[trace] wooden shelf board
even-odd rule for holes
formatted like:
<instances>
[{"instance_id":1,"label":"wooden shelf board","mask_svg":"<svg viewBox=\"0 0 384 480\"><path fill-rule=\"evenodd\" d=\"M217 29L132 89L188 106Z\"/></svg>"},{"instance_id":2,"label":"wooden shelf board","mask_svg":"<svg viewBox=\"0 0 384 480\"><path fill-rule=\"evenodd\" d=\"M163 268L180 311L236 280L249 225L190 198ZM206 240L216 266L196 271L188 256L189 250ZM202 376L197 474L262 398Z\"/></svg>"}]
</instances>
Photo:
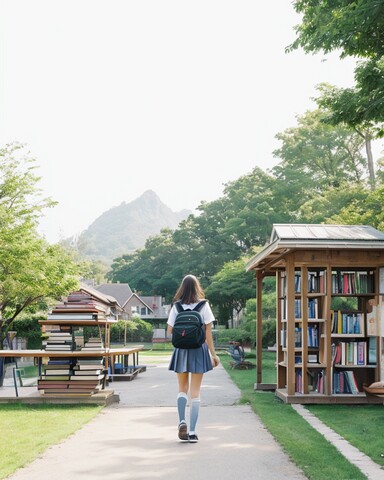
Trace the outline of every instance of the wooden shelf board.
<instances>
[{"instance_id":1,"label":"wooden shelf board","mask_svg":"<svg viewBox=\"0 0 384 480\"><path fill-rule=\"evenodd\" d=\"M103 319L105 320L99 319L80 320L70 319L57 319L55 320L39 320L39 325L68 325L75 326L73 325L82 326L95 326L99 325L101 326L113 324L117 323L117 320L113 319Z\"/></svg>"},{"instance_id":2,"label":"wooden shelf board","mask_svg":"<svg viewBox=\"0 0 384 480\"><path fill-rule=\"evenodd\" d=\"M276 390L276 396L286 403L293 404L358 404L383 403L383 399L379 397L368 396L364 393L360 393L356 395L348 394L326 395L313 392L307 394L295 393L295 395L288 395L287 390L282 388Z\"/></svg>"},{"instance_id":3,"label":"wooden shelf board","mask_svg":"<svg viewBox=\"0 0 384 480\"><path fill-rule=\"evenodd\" d=\"M335 368L346 369L346 368L352 369L359 368L357 369L366 368L376 368L376 365L345 365L337 364L332 366Z\"/></svg>"}]
</instances>

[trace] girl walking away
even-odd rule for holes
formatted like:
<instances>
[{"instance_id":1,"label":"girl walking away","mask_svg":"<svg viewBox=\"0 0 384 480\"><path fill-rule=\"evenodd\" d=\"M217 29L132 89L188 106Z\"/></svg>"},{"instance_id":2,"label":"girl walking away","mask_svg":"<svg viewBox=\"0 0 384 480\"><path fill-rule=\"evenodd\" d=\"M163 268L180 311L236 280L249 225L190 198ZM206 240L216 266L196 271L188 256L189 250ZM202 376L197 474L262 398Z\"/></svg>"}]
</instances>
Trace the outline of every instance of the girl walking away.
<instances>
[{"instance_id":1,"label":"girl walking away","mask_svg":"<svg viewBox=\"0 0 384 480\"><path fill-rule=\"evenodd\" d=\"M200 404L200 391L204 373L209 371L219 365L220 361L215 352L212 335L212 326L214 319L209 303L206 301L199 310L205 327L205 341L200 347L194 348L174 348L169 367L169 370L176 372L177 376L179 392L177 396L177 407L179 419L178 432L178 436L180 440L192 443L198 442L198 438L196 432L196 426L199 414ZM168 321L168 334L171 335L175 324L175 320L178 313L177 302L185 310L193 310L204 298L205 294L197 278L193 275L187 275L183 279L174 297L174 303L169 314ZM190 396L190 405L189 432L186 419L186 409L188 401L188 392Z\"/></svg>"}]
</instances>

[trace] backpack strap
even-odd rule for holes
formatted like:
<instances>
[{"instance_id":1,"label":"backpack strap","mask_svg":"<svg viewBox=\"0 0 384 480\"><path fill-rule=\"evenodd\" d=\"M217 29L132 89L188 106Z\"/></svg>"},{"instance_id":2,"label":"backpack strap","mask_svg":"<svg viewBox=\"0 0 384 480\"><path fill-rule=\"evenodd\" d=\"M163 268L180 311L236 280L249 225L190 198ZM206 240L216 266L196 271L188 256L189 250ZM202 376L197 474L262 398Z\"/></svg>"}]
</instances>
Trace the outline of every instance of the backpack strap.
<instances>
[{"instance_id":1,"label":"backpack strap","mask_svg":"<svg viewBox=\"0 0 384 480\"><path fill-rule=\"evenodd\" d=\"M175 303L176 308L178 312L179 313L183 311L184 311L184 310L180 301L179 301Z\"/></svg>"},{"instance_id":2,"label":"backpack strap","mask_svg":"<svg viewBox=\"0 0 384 480\"><path fill-rule=\"evenodd\" d=\"M199 311L207 301L208 300L201 300L193 309L193 311ZM186 310L182 307L181 301L176 301L175 304L176 308L179 313Z\"/></svg>"},{"instance_id":3,"label":"backpack strap","mask_svg":"<svg viewBox=\"0 0 384 480\"><path fill-rule=\"evenodd\" d=\"M194 308L193 311L199 311L207 301L208 300L204 300L200 301Z\"/></svg>"}]
</instances>

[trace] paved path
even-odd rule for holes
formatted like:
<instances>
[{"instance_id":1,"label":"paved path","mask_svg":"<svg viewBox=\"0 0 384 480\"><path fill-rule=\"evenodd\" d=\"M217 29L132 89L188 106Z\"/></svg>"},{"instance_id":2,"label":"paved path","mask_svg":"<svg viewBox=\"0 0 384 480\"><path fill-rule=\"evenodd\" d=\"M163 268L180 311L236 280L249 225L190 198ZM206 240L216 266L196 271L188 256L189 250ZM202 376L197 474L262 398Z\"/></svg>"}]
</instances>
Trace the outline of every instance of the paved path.
<instances>
[{"instance_id":1,"label":"paved path","mask_svg":"<svg viewBox=\"0 0 384 480\"><path fill-rule=\"evenodd\" d=\"M305 480L305 475L292 464L249 406L236 404L241 394L221 365L205 375L201 393L201 411L197 428L199 443L195 444L181 443L177 437L177 414L175 404L177 390L175 374L167 369L168 358L164 358L164 362L149 367L132 382L112 382L111 387L120 394L120 403L107 407L93 420L63 442L50 448L39 458L10 477L9 480L94 480L107 478L111 480L152 480L209 479L232 480L236 478L243 480L265 479L272 480Z\"/></svg>"}]
</instances>

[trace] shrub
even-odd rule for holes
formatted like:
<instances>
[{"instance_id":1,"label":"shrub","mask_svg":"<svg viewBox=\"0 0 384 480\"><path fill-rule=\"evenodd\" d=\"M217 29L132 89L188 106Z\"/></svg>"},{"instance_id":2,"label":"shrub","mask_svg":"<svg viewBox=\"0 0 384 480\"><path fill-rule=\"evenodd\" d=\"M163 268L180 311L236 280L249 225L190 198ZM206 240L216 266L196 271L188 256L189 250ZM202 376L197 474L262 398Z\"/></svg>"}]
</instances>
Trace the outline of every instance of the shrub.
<instances>
[{"instance_id":1,"label":"shrub","mask_svg":"<svg viewBox=\"0 0 384 480\"><path fill-rule=\"evenodd\" d=\"M126 337L127 342L152 342L153 328L150 323L143 320L138 317L134 317L136 318L127 321L121 320L116 324L111 325L111 341L120 343L124 341L124 334L125 328L127 328Z\"/></svg>"},{"instance_id":2,"label":"shrub","mask_svg":"<svg viewBox=\"0 0 384 480\"><path fill-rule=\"evenodd\" d=\"M17 333L17 337L27 339L27 349L41 349L42 345L42 328L40 324L39 325L39 320L44 320L47 318L42 315L36 315L26 318L19 318L14 321L13 326L14 329Z\"/></svg>"},{"instance_id":3,"label":"shrub","mask_svg":"<svg viewBox=\"0 0 384 480\"><path fill-rule=\"evenodd\" d=\"M239 328L229 329L219 329L215 335L217 336L217 344L222 345L226 345L231 341L235 341L240 342L244 345L249 345L254 348L256 341L256 321L254 320L242 324ZM262 347L266 348L275 344L276 342L276 323L275 319L269 319L262 322Z\"/></svg>"}]
</instances>

